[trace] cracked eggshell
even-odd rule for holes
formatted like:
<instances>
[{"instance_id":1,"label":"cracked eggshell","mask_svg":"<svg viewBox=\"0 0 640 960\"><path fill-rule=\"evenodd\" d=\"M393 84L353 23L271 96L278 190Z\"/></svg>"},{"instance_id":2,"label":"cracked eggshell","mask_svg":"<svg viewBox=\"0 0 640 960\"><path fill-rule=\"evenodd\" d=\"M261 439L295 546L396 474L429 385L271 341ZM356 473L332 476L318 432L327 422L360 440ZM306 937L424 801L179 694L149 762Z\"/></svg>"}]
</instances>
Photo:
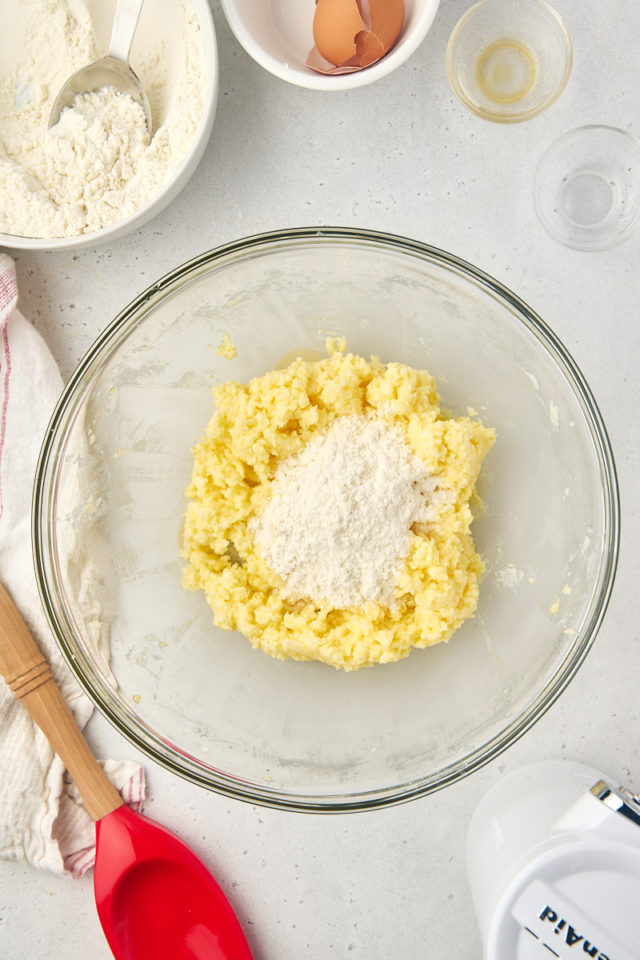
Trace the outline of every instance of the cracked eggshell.
<instances>
[{"instance_id":1,"label":"cracked eggshell","mask_svg":"<svg viewBox=\"0 0 640 960\"><path fill-rule=\"evenodd\" d=\"M332 67L358 69L372 64L383 57L396 41L401 31L404 19L404 0L317 0L313 24L313 33L316 50L328 63L326 72L331 72ZM322 69L311 51L308 64L315 69Z\"/></svg>"}]
</instances>

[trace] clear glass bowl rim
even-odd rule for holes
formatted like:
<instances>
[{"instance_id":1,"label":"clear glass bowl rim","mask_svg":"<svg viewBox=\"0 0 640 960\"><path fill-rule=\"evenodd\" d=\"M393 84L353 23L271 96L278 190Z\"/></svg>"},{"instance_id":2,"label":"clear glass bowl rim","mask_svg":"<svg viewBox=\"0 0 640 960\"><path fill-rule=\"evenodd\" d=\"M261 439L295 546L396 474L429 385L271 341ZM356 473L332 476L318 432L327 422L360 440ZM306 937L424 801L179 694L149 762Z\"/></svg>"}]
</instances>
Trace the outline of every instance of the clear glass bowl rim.
<instances>
[{"instance_id":1,"label":"clear glass bowl rim","mask_svg":"<svg viewBox=\"0 0 640 960\"><path fill-rule=\"evenodd\" d=\"M44 438L36 470L32 512L33 557L37 583L44 610L57 644L76 679L99 711L131 744L160 765L186 780L228 797L277 809L302 812L333 813L364 811L396 804L433 793L463 778L492 760L523 735L545 713L569 684L590 650L606 611L616 575L620 534L620 501L615 463L606 428L594 398L580 370L551 328L516 294L477 267L437 247L399 235L364 229L328 226L293 228L263 233L232 241L202 254L174 269L140 294L107 325L79 363L65 387L53 413ZM188 284L212 265L218 267L273 251L319 244L354 246L404 254L437 265L459 275L509 305L559 367L581 406L599 462L603 496L605 545L599 569L599 584L589 607L585 630L578 635L560 667L525 710L482 746L440 770L399 785L360 792L313 796L281 792L204 766L178 749L114 700L106 683L94 672L62 609L55 576L56 554L52 523L59 467L64 454L64 438L100 369L104 354L110 353L144 315L168 293Z\"/></svg>"}]
</instances>

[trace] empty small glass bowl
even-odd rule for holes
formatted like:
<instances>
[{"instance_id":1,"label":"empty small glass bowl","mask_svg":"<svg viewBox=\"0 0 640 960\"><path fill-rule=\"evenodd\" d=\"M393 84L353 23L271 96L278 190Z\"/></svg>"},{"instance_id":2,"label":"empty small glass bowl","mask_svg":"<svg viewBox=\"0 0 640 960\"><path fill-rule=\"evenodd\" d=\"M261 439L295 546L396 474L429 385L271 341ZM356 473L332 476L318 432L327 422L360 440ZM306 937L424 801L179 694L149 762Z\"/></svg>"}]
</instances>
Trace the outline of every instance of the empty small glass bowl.
<instances>
[{"instance_id":1,"label":"empty small glass bowl","mask_svg":"<svg viewBox=\"0 0 640 960\"><path fill-rule=\"evenodd\" d=\"M578 128L565 134L547 150L538 163L534 181L534 206L540 221L554 239L567 246L581 250L601 250L622 242L632 234L640 222L640 141L625 131L609 126L590 125Z\"/></svg>"},{"instance_id":2,"label":"empty small glass bowl","mask_svg":"<svg viewBox=\"0 0 640 960\"><path fill-rule=\"evenodd\" d=\"M449 39L446 56L447 73L454 93L467 108L485 119L503 123L520 122L539 114L557 99L565 88L572 68L573 56L571 39L559 15L543 0L481 0L466 12L456 25Z\"/></svg>"}]
</instances>

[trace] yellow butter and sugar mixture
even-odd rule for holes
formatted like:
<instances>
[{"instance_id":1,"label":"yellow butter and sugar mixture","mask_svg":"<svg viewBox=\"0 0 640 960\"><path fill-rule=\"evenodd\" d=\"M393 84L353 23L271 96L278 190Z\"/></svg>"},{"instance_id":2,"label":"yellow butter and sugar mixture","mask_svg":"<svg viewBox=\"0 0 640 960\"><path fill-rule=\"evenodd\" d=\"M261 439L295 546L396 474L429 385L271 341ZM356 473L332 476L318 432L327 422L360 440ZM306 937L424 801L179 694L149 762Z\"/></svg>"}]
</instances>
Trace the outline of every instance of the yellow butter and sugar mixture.
<instances>
[{"instance_id":1,"label":"yellow butter and sugar mixture","mask_svg":"<svg viewBox=\"0 0 640 960\"><path fill-rule=\"evenodd\" d=\"M328 357L316 361L300 359L245 383L230 381L214 387L215 411L201 441L196 446L183 533L184 588L204 591L218 628L241 631L254 645L277 659L316 660L347 670L399 660L412 650L446 641L476 610L483 563L473 545L471 503L482 462L495 440L495 432L473 417L447 417L441 410L434 380L427 372L349 353L343 340L328 341Z\"/></svg>"}]
</instances>

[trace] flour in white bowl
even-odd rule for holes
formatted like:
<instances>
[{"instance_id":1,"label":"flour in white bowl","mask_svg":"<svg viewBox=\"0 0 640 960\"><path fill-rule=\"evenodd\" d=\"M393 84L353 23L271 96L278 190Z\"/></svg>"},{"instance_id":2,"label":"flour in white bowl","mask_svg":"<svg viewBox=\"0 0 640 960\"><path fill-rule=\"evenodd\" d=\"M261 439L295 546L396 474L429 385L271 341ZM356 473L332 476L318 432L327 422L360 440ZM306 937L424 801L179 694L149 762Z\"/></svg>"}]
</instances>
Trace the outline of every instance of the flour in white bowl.
<instances>
[{"instance_id":1,"label":"flour in white bowl","mask_svg":"<svg viewBox=\"0 0 640 960\"><path fill-rule=\"evenodd\" d=\"M140 67L136 64L152 104L154 123L152 139L147 134L142 109L129 97L109 88L77 97L72 108L65 109L57 126L47 130L51 106L64 81L76 70L106 53L98 44L89 11L81 0L12 0L5 15L20 14L25 25L19 60L0 79L0 232L26 237L49 238L74 236L96 231L122 220L149 202L183 161L193 141L203 109L206 69L198 22L189 3L175 3L180 12L179 31L170 54L166 40L150 47Z\"/></svg>"}]
</instances>

